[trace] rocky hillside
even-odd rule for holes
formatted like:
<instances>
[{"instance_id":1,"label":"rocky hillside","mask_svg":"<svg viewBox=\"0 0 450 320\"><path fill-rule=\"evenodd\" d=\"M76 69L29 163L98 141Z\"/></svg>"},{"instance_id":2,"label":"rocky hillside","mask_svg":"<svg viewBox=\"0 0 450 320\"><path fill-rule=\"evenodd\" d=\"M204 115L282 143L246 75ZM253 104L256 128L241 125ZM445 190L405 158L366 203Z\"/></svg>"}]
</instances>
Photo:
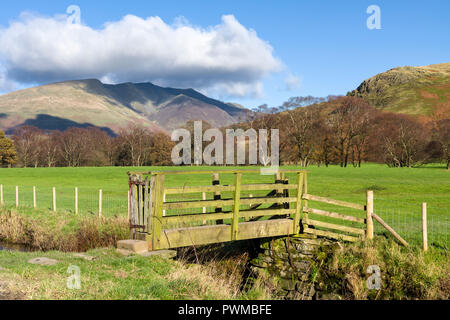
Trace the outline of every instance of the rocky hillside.
<instances>
[{"instance_id":1,"label":"rocky hillside","mask_svg":"<svg viewBox=\"0 0 450 320\"><path fill-rule=\"evenodd\" d=\"M77 127L96 126L115 133L130 122L143 124L154 130L162 130L169 131L184 125L189 120L204 120L216 127L226 126L244 119L249 111L240 107L209 98L192 89L185 89L163 88L150 83L107 85L97 80L68 81L26 89L0 96L0 129L9 132L22 125L32 125L45 129L65 129L73 126Z\"/></svg>"},{"instance_id":2,"label":"rocky hillside","mask_svg":"<svg viewBox=\"0 0 450 320\"><path fill-rule=\"evenodd\" d=\"M436 113L445 113L450 114L450 63L437 64L421 67L410 67L410 66L395 68L366 80L355 90L349 93L349 95L362 97L371 104L380 109L387 111L416 115L430 116Z\"/></svg>"}]
</instances>

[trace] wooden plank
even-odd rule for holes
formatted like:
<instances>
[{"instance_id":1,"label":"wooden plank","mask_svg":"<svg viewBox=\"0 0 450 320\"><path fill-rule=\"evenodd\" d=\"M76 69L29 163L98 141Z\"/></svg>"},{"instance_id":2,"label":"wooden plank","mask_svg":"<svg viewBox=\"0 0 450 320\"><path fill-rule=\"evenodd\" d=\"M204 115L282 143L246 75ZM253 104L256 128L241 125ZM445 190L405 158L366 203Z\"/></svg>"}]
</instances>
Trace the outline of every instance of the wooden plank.
<instances>
[{"instance_id":1,"label":"wooden plank","mask_svg":"<svg viewBox=\"0 0 450 320\"><path fill-rule=\"evenodd\" d=\"M316 201L330 204L338 206L346 207L359 210L365 210L365 206L364 205L356 204L348 202L337 200L332 199L318 196L308 194L304 194L303 199L312 201Z\"/></svg>"},{"instance_id":2,"label":"wooden plank","mask_svg":"<svg viewBox=\"0 0 450 320\"><path fill-rule=\"evenodd\" d=\"M337 219L341 219L343 220L361 223L365 224L365 219L352 216L350 216L338 213L321 210L312 208L308 208L307 207L306 212L311 213L318 215L325 216Z\"/></svg>"},{"instance_id":3,"label":"wooden plank","mask_svg":"<svg viewBox=\"0 0 450 320\"><path fill-rule=\"evenodd\" d=\"M321 236L334 239L352 242L356 242L362 240L359 238L355 237L341 234L335 233L328 231L307 228L303 231L306 233L311 234L318 236Z\"/></svg>"},{"instance_id":4,"label":"wooden plank","mask_svg":"<svg viewBox=\"0 0 450 320\"><path fill-rule=\"evenodd\" d=\"M215 200L197 201L199 200L191 201L182 201L165 203L163 206L164 209L177 209L200 208L205 206L208 207L216 207L231 206L235 203L233 199L226 199L224 200ZM258 204L273 203L296 202L298 198L294 197L287 197L289 198L281 197L277 197L275 198L271 197L269 198L246 198L240 200L240 204L246 205L251 204L260 203Z\"/></svg>"},{"instance_id":5,"label":"wooden plank","mask_svg":"<svg viewBox=\"0 0 450 320\"><path fill-rule=\"evenodd\" d=\"M287 209L281 208L283 209L272 209L252 210L244 210L239 213L240 217L249 218L268 216L289 215L295 213L295 209Z\"/></svg>"},{"instance_id":6,"label":"wooden plank","mask_svg":"<svg viewBox=\"0 0 450 320\"><path fill-rule=\"evenodd\" d=\"M212 226L204 226L163 230L159 249L164 249L203 245L230 241L231 225L214 225ZM274 220L269 220L253 222L244 222L239 224L238 239L242 240L258 238L285 236L293 234L293 226L292 219L278 219Z\"/></svg>"},{"instance_id":7,"label":"wooden plank","mask_svg":"<svg viewBox=\"0 0 450 320\"><path fill-rule=\"evenodd\" d=\"M298 178L297 195L297 199L295 208L295 212L293 221L295 233L299 233L300 229L300 216L302 208L302 202L303 184L304 174L302 173L298 173L297 178Z\"/></svg>"},{"instance_id":8,"label":"wooden plank","mask_svg":"<svg viewBox=\"0 0 450 320\"><path fill-rule=\"evenodd\" d=\"M298 198L294 197L269 197L265 198L253 197L255 198L251 198L241 199L241 204L247 205L250 204L257 204L276 203L287 203L296 202Z\"/></svg>"},{"instance_id":9,"label":"wooden plank","mask_svg":"<svg viewBox=\"0 0 450 320\"><path fill-rule=\"evenodd\" d=\"M223 220L224 219L229 219L233 217L230 211L225 213L218 213L198 214L180 215L163 217L163 226L174 225L180 225L198 222L218 220L219 219Z\"/></svg>"},{"instance_id":10,"label":"wooden plank","mask_svg":"<svg viewBox=\"0 0 450 320\"><path fill-rule=\"evenodd\" d=\"M374 213L372 213L372 217L376 220L386 229L401 243L405 246L408 247L409 245L402 237L395 232L395 230L390 227L384 220Z\"/></svg>"},{"instance_id":11,"label":"wooden plank","mask_svg":"<svg viewBox=\"0 0 450 320\"><path fill-rule=\"evenodd\" d=\"M234 191L234 186L212 185L214 186L195 186L173 187L165 189L166 194L178 194L191 193L212 192L229 191ZM276 184L249 184L245 185L241 185L241 191L253 191L268 190L272 190L276 188ZM286 184L282 186L285 189L297 189L298 186L294 184Z\"/></svg>"},{"instance_id":12,"label":"wooden plank","mask_svg":"<svg viewBox=\"0 0 450 320\"><path fill-rule=\"evenodd\" d=\"M224 212L222 213L191 214L171 216L167 216L163 218L163 226L181 224L179 225L197 222L210 221L221 219L232 219L232 212ZM295 209L268 209L266 210L243 210L239 212L239 217L249 218L265 216L287 215L295 213Z\"/></svg>"},{"instance_id":13,"label":"wooden plank","mask_svg":"<svg viewBox=\"0 0 450 320\"><path fill-rule=\"evenodd\" d=\"M352 227L344 226L315 220L309 219L309 225L312 225L325 228L338 230L341 231L352 233L360 235L365 235L365 230Z\"/></svg>"},{"instance_id":14,"label":"wooden plank","mask_svg":"<svg viewBox=\"0 0 450 320\"><path fill-rule=\"evenodd\" d=\"M237 240L238 238L239 213L240 209L240 191L242 175L241 173L236 173L235 176L235 188L234 197L233 212L233 216L231 234L231 240Z\"/></svg>"},{"instance_id":15,"label":"wooden plank","mask_svg":"<svg viewBox=\"0 0 450 320\"><path fill-rule=\"evenodd\" d=\"M187 170L181 171L177 170L159 171L146 171L138 172L130 171L126 173L130 176L134 175L141 176L155 174L174 175L197 174L208 174L210 175L215 173L220 174L231 174L240 173L244 174L251 173L255 173L260 174L262 170L258 169L243 169L241 170L231 169L229 170ZM290 173L307 172L307 170L283 169L278 169L278 172L286 173Z\"/></svg>"}]
</instances>

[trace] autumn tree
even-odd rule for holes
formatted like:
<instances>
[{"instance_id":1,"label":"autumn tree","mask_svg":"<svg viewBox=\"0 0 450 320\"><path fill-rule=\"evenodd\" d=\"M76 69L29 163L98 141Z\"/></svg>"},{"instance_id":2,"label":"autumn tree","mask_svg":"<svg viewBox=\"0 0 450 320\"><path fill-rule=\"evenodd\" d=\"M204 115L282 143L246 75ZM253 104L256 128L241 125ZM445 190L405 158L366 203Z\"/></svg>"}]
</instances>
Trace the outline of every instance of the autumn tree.
<instances>
[{"instance_id":1,"label":"autumn tree","mask_svg":"<svg viewBox=\"0 0 450 320\"><path fill-rule=\"evenodd\" d=\"M432 123L432 131L433 139L438 143L440 154L441 159L446 165L448 171L450 168L450 119L435 119Z\"/></svg>"},{"instance_id":2,"label":"autumn tree","mask_svg":"<svg viewBox=\"0 0 450 320\"><path fill-rule=\"evenodd\" d=\"M24 126L15 130L13 136L12 136L19 160L22 166L26 168L29 166L37 167L39 164L39 158L41 149L39 147L40 142L43 138L43 133L40 129L33 126Z\"/></svg>"}]
</instances>

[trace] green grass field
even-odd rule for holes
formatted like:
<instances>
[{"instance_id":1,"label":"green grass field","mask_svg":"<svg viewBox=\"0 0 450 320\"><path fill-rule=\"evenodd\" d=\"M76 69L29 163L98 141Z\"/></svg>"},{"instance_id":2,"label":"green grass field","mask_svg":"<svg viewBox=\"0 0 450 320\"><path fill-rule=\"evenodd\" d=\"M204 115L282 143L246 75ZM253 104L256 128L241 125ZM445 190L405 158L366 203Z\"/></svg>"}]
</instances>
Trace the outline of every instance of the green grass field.
<instances>
[{"instance_id":1,"label":"green grass field","mask_svg":"<svg viewBox=\"0 0 450 320\"><path fill-rule=\"evenodd\" d=\"M363 204L365 203L365 192L370 189L375 192L375 212L388 222L408 241L416 242L420 240L421 220L421 202L428 202L429 241L439 246L449 246L450 207L450 172L438 165L432 165L419 168L389 168L383 165L365 164L362 168L318 167L308 167L308 193L316 195ZM175 170L180 170L180 167L151 167L131 168L109 167L107 168L54 168L0 169L0 182L3 186L6 206L15 206L15 186L19 186L19 202L21 206L32 206L32 187L37 186L37 207L44 209L51 208L52 198L52 186L57 188L57 209L72 212L74 208L74 188L79 187L79 206L81 214L96 214L98 210L98 190L103 189L103 212L105 216L119 215L127 216L128 171ZM204 175L175 175L166 177L166 186L201 185L211 185L211 177L208 173ZM273 182L273 176L264 176L255 174L243 177L243 183ZM327 205L310 202L310 206L322 209L332 209L341 213L358 214L348 209L337 209ZM221 184L233 184L233 174L221 175ZM198 167L187 167L182 170L198 170ZM295 183L295 177L288 175L290 181ZM214 170L214 167L201 167L205 170ZM380 226L376 225L376 232L382 232Z\"/></svg>"}]
</instances>

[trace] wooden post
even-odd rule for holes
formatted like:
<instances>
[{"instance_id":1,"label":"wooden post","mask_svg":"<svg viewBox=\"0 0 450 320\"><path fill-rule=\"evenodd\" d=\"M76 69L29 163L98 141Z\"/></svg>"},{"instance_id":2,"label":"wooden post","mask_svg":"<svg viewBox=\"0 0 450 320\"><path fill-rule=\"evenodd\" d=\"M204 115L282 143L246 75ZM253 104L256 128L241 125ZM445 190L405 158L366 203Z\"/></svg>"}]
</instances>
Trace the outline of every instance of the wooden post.
<instances>
[{"instance_id":1,"label":"wooden post","mask_svg":"<svg viewBox=\"0 0 450 320\"><path fill-rule=\"evenodd\" d=\"M53 210L55 213L57 209L56 208L56 191L55 187L52 188L53 198Z\"/></svg>"},{"instance_id":2,"label":"wooden post","mask_svg":"<svg viewBox=\"0 0 450 320\"><path fill-rule=\"evenodd\" d=\"M373 191L369 190L368 189L366 196L366 239L373 239L374 235L374 230L372 214L374 213L374 196Z\"/></svg>"},{"instance_id":3,"label":"wooden post","mask_svg":"<svg viewBox=\"0 0 450 320\"><path fill-rule=\"evenodd\" d=\"M304 200L303 202L303 206L302 210L303 210L302 216L302 220L303 228L306 229L309 227L309 215L307 211L308 209L308 200ZM305 172L303 179L303 194L308 194L307 175Z\"/></svg>"},{"instance_id":4,"label":"wooden post","mask_svg":"<svg viewBox=\"0 0 450 320\"><path fill-rule=\"evenodd\" d=\"M16 186L16 207L20 206L19 205L19 188L20 187Z\"/></svg>"},{"instance_id":5,"label":"wooden post","mask_svg":"<svg viewBox=\"0 0 450 320\"><path fill-rule=\"evenodd\" d=\"M152 237L151 250L155 250L159 249L160 245L160 239L162 232L162 213L163 209L164 183L164 175L160 174L156 174L155 199L155 209L153 214L152 225L152 233L153 233Z\"/></svg>"},{"instance_id":6,"label":"wooden post","mask_svg":"<svg viewBox=\"0 0 450 320\"><path fill-rule=\"evenodd\" d=\"M75 187L75 214L78 214L78 187Z\"/></svg>"},{"instance_id":7,"label":"wooden post","mask_svg":"<svg viewBox=\"0 0 450 320\"><path fill-rule=\"evenodd\" d=\"M298 180L297 185L297 198L294 217L293 222L294 226L293 227L294 233L297 234L300 232L300 217L302 209L302 198L303 194L304 178L304 173L299 172L297 175Z\"/></svg>"},{"instance_id":8,"label":"wooden post","mask_svg":"<svg viewBox=\"0 0 450 320\"><path fill-rule=\"evenodd\" d=\"M130 191L129 189L130 197L130 239L134 239L135 237L135 228L133 227L136 223L137 210L136 205L136 189L135 185L130 182Z\"/></svg>"},{"instance_id":9,"label":"wooden post","mask_svg":"<svg viewBox=\"0 0 450 320\"><path fill-rule=\"evenodd\" d=\"M219 174L217 173L213 173L213 178L212 185L220 185ZM214 200L221 200L221 196L220 191L216 191L214 194ZM220 207L216 207L215 210L216 213L220 213L222 212L222 208ZM216 220L216 224L223 224L223 220Z\"/></svg>"},{"instance_id":10,"label":"wooden post","mask_svg":"<svg viewBox=\"0 0 450 320\"><path fill-rule=\"evenodd\" d=\"M149 180L147 175L145 179L145 184L143 192L143 214L142 225L145 225L144 230L141 231L144 232L145 232L146 227L148 220L148 214L149 210L148 205L148 198Z\"/></svg>"},{"instance_id":11,"label":"wooden post","mask_svg":"<svg viewBox=\"0 0 450 320\"><path fill-rule=\"evenodd\" d=\"M102 215L102 191L100 188L99 193L99 216L101 219Z\"/></svg>"},{"instance_id":12,"label":"wooden post","mask_svg":"<svg viewBox=\"0 0 450 320\"><path fill-rule=\"evenodd\" d=\"M0 185L0 205L4 205L3 190L3 185Z\"/></svg>"},{"instance_id":13,"label":"wooden post","mask_svg":"<svg viewBox=\"0 0 450 320\"><path fill-rule=\"evenodd\" d=\"M130 197L130 189L128 189L128 199L127 197L128 201L128 220L130 221L131 214L130 205L131 204Z\"/></svg>"},{"instance_id":14,"label":"wooden post","mask_svg":"<svg viewBox=\"0 0 450 320\"><path fill-rule=\"evenodd\" d=\"M36 209L37 207L36 191L36 187L34 185L33 188L33 208Z\"/></svg>"},{"instance_id":15,"label":"wooden post","mask_svg":"<svg viewBox=\"0 0 450 320\"><path fill-rule=\"evenodd\" d=\"M422 230L423 246L423 250L426 251L428 250L428 246L427 227L427 203L422 203Z\"/></svg>"},{"instance_id":16,"label":"wooden post","mask_svg":"<svg viewBox=\"0 0 450 320\"><path fill-rule=\"evenodd\" d=\"M240 173L236 173L235 176L235 186L234 199L233 212L232 229L231 240L238 240L238 226L239 222L240 200L241 180L242 174Z\"/></svg>"}]
</instances>

